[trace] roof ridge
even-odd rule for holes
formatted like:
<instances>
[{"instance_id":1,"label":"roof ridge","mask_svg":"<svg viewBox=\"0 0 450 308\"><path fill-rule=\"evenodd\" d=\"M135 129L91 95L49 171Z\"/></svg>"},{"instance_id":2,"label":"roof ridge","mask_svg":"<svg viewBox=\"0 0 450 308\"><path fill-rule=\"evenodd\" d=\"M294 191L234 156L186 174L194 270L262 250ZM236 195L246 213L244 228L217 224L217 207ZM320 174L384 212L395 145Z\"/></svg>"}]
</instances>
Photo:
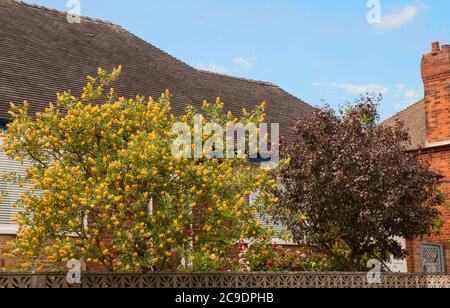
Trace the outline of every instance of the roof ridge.
<instances>
[{"instance_id":1,"label":"roof ridge","mask_svg":"<svg viewBox=\"0 0 450 308\"><path fill-rule=\"evenodd\" d=\"M278 85L267 81L256 80L247 78L234 76L212 72L196 68L193 66L183 61L163 50L144 39L133 33L122 26L109 21L91 17L85 16L79 16L83 21L92 22L100 24L107 26L113 27L138 40L146 45L151 47L181 64L186 66L193 70L194 72L212 75L221 77L265 86L272 87L279 90L293 98L310 107L314 108L309 104L285 90ZM40 5L32 3L28 3L21 0L0 0L32 8L41 10L55 14L63 16L67 15L67 11L62 11L55 9L50 8Z\"/></svg>"},{"instance_id":2,"label":"roof ridge","mask_svg":"<svg viewBox=\"0 0 450 308\"><path fill-rule=\"evenodd\" d=\"M409 110L418 104L424 101L424 98L423 98L419 100L410 105L396 113L390 117L380 123L381 124L387 123L388 122L394 119L401 114Z\"/></svg>"},{"instance_id":3,"label":"roof ridge","mask_svg":"<svg viewBox=\"0 0 450 308\"><path fill-rule=\"evenodd\" d=\"M100 23L108 26L112 26L116 27L125 32L129 35L139 40L161 52L170 57L185 65L190 67L195 70L195 68L179 59L175 57L154 45L143 39L137 35L128 30L122 26L109 21L91 17L85 16L80 16L81 19L92 22ZM22 0L3 0L34 8L35 8L54 13L66 16L67 12L58 10L35 4L23 2Z\"/></svg>"},{"instance_id":4,"label":"roof ridge","mask_svg":"<svg viewBox=\"0 0 450 308\"><path fill-rule=\"evenodd\" d=\"M196 70L202 73L204 73L216 76L223 77L227 78L232 79L254 83L262 85L270 86L278 88L280 88L279 86L275 84L270 82L257 80L241 77L229 75L228 74L218 73L196 68Z\"/></svg>"},{"instance_id":5,"label":"roof ridge","mask_svg":"<svg viewBox=\"0 0 450 308\"><path fill-rule=\"evenodd\" d=\"M29 7L43 10L48 12L55 13L61 15L67 15L67 11L62 11L55 9L50 8L40 5L33 3L28 3L21 0L3 0L1 1L5 1L25 6ZM109 21L91 17L85 16L80 16L81 19L93 22L101 23L107 25L118 27L122 29L124 29L119 25Z\"/></svg>"}]
</instances>

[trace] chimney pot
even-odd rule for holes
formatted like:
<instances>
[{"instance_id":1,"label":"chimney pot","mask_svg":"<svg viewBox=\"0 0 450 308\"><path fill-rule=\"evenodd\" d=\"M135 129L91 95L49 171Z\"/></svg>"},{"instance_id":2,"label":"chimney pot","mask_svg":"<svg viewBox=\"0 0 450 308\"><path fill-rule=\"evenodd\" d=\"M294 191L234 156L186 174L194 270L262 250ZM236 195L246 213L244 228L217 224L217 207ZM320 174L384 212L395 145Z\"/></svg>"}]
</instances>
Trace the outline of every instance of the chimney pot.
<instances>
[{"instance_id":1,"label":"chimney pot","mask_svg":"<svg viewBox=\"0 0 450 308\"><path fill-rule=\"evenodd\" d=\"M443 45L441 50L444 51L450 51L450 45Z\"/></svg>"},{"instance_id":2,"label":"chimney pot","mask_svg":"<svg viewBox=\"0 0 450 308\"><path fill-rule=\"evenodd\" d=\"M439 52L440 50L440 43L438 42L433 42L432 45L432 52Z\"/></svg>"}]
</instances>

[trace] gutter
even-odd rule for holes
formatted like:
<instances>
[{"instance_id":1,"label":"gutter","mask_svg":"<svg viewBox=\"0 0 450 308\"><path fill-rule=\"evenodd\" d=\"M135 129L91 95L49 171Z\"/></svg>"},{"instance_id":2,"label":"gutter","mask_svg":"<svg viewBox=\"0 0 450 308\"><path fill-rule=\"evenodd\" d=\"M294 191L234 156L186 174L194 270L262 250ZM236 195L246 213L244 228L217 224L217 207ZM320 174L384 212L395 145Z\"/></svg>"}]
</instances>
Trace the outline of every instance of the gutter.
<instances>
[{"instance_id":1,"label":"gutter","mask_svg":"<svg viewBox=\"0 0 450 308\"><path fill-rule=\"evenodd\" d=\"M446 141L444 142L434 143L430 144L430 143L425 145L425 146L414 149L410 149L405 152L430 152L439 151L450 150L450 141Z\"/></svg>"},{"instance_id":2,"label":"gutter","mask_svg":"<svg viewBox=\"0 0 450 308\"><path fill-rule=\"evenodd\" d=\"M420 152L429 153L434 153L444 151L449 151L450 149L450 140L448 141L441 142L429 144L431 143L429 143L425 146L421 148L409 150L405 152L419 152L420 155L422 153ZM450 183L450 179L443 179L442 181L441 179L441 183Z\"/></svg>"},{"instance_id":3,"label":"gutter","mask_svg":"<svg viewBox=\"0 0 450 308\"><path fill-rule=\"evenodd\" d=\"M425 149L430 148L443 147L450 146L450 140L441 142L433 143L427 143L425 147Z\"/></svg>"}]
</instances>

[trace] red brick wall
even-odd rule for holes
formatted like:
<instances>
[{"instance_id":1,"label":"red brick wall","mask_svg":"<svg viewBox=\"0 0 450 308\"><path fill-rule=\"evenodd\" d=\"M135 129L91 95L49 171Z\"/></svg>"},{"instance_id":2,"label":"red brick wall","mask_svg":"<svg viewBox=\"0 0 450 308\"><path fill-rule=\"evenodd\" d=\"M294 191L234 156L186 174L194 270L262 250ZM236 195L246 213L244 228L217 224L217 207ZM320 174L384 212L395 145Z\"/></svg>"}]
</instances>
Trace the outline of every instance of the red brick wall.
<instances>
[{"instance_id":1,"label":"red brick wall","mask_svg":"<svg viewBox=\"0 0 450 308\"><path fill-rule=\"evenodd\" d=\"M425 235L413 240L407 241L407 249L409 253L408 262L408 270L411 272L421 272L420 251L420 244L423 243L439 244L444 246L446 262L446 271L450 273L450 209L441 206L440 211L445 221L445 223L439 235ZM446 180L450 180L450 146L449 148L429 153L423 155L423 158L431 164L432 169L445 176ZM450 183L446 182L442 185L441 189L446 195L448 201L450 202Z\"/></svg>"},{"instance_id":2,"label":"red brick wall","mask_svg":"<svg viewBox=\"0 0 450 308\"><path fill-rule=\"evenodd\" d=\"M433 43L432 52L423 56L422 62L422 77L424 82L425 92L425 101L427 132L427 139L428 145L450 142L450 49L448 45L440 47L439 43ZM439 235L425 235L413 240L407 241L407 247L409 254L408 261L408 270L411 272L422 272L420 257L420 247L421 243L439 244L444 246L444 257L446 261L446 271L450 273L450 209L442 207L440 210L445 221L445 223ZM449 146L434 149L423 155L423 158L430 163L432 169L445 176L445 181L442 186L442 191L446 194L448 203L450 200L450 156L450 146Z\"/></svg>"}]
</instances>

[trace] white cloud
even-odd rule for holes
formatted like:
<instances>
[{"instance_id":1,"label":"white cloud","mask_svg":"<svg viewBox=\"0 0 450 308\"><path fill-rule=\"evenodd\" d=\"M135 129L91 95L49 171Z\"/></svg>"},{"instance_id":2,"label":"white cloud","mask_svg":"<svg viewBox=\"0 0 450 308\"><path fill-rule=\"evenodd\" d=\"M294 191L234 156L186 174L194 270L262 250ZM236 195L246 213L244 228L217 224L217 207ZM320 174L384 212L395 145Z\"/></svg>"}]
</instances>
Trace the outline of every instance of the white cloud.
<instances>
[{"instance_id":1,"label":"white cloud","mask_svg":"<svg viewBox=\"0 0 450 308\"><path fill-rule=\"evenodd\" d=\"M418 97L418 93L416 90L409 88L403 84L399 84L397 85L396 86L397 92L396 96L403 96L406 98L411 99L415 99Z\"/></svg>"},{"instance_id":2,"label":"white cloud","mask_svg":"<svg viewBox=\"0 0 450 308\"><path fill-rule=\"evenodd\" d=\"M385 95L389 92L389 88L385 86L377 84L362 85L358 85L346 83L336 83L338 82L330 83L320 83L317 82L312 84L317 87L322 86L331 87L335 88L340 89L352 94L365 94L375 92L373 93Z\"/></svg>"},{"instance_id":3,"label":"white cloud","mask_svg":"<svg viewBox=\"0 0 450 308\"><path fill-rule=\"evenodd\" d=\"M254 65L252 60L241 57L237 57L233 59L233 63L238 66L238 68L246 70L252 70Z\"/></svg>"},{"instance_id":4,"label":"white cloud","mask_svg":"<svg viewBox=\"0 0 450 308\"><path fill-rule=\"evenodd\" d=\"M201 63L196 66L197 69L211 72L215 73L224 74L227 72L227 68L224 66L213 63L209 63L208 65L205 65Z\"/></svg>"},{"instance_id":5,"label":"white cloud","mask_svg":"<svg viewBox=\"0 0 450 308\"><path fill-rule=\"evenodd\" d=\"M415 90L410 88L403 84L398 84L395 86L396 90L395 95L398 99L398 100L395 105L397 109L402 109L412 104L419 100L419 95L418 91Z\"/></svg>"},{"instance_id":6,"label":"white cloud","mask_svg":"<svg viewBox=\"0 0 450 308\"><path fill-rule=\"evenodd\" d=\"M400 27L413 21L418 16L419 12L419 6L411 4L404 7L397 11L395 11L382 15L381 23L375 24L375 28L382 30L386 30Z\"/></svg>"},{"instance_id":7,"label":"white cloud","mask_svg":"<svg viewBox=\"0 0 450 308\"><path fill-rule=\"evenodd\" d=\"M236 66L233 67L233 71L236 70L241 70L250 71L254 68L254 64L256 60L255 58L236 57L232 59L232 63ZM225 74L229 72L229 68L227 68L227 66L210 62L206 66L204 63L200 63L195 66L196 69L212 72L221 74Z\"/></svg>"}]
</instances>

